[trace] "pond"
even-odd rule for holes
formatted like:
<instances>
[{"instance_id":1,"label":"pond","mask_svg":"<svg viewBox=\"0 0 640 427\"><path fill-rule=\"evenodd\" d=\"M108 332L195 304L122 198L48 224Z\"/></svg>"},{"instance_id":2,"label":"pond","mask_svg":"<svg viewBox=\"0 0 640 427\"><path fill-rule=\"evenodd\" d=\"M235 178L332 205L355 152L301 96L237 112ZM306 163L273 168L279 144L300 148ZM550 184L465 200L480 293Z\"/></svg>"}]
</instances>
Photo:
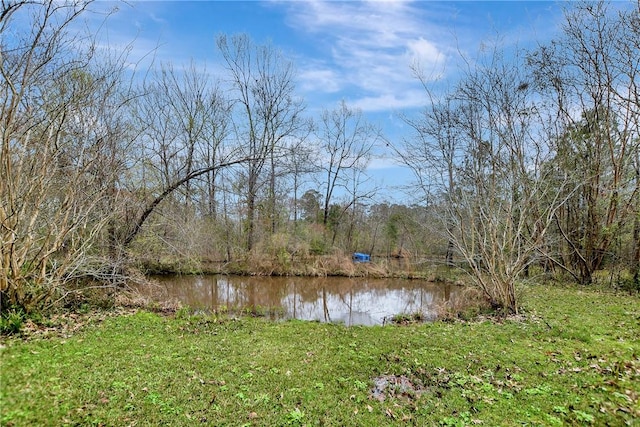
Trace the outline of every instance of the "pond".
<instances>
[{"instance_id":1,"label":"pond","mask_svg":"<svg viewBox=\"0 0 640 427\"><path fill-rule=\"evenodd\" d=\"M211 312L250 313L267 316L276 319L290 319L342 323L346 325L381 325L390 322L395 315L420 315L423 320L435 320L439 307L459 294L461 289L454 285L415 280L330 277L319 278L299 277L253 277L213 275L209 276L158 276L153 278L166 296L196 310Z\"/></svg>"}]
</instances>

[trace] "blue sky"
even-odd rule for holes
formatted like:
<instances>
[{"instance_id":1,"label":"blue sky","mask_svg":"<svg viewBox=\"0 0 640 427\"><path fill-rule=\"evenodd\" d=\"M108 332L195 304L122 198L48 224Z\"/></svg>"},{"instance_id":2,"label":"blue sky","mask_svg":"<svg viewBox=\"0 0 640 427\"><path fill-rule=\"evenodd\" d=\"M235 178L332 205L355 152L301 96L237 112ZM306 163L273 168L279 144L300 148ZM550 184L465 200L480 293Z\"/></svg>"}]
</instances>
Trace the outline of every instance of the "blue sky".
<instances>
[{"instance_id":1,"label":"blue sky","mask_svg":"<svg viewBox=\"0 0 640 427\"><path fill-rule=\"evenodd\" d=\"M536 40L543 40L556 31L562 15L559 3L542 1L448 2L424 1L273 1L136 1L125 3L99 2L106 9L115 5L119 8L107 23L110 44L123 45L135 39L134 57L154 51L156 60L172 62L176 66L186 64L192 59L207 66L213 74L219 62L214 41L217 34L248 33L256 43L269 42L295 62L298 72L298 88L312 109L328 107L343 98L351 106L367 112L390 112L424 106L424 95L410 68L416 60L430 74L443 78L456 73L456 61L460 51L472 57L482 45L499 34L508 42L525 46Z\"/></svg>"},{"instance_id":2,"label":"blue sky","mask_svg":"<svg viewBox=\"0 0 640 427\"><path fill-rule=\"evenodd\" d=\"M106 40L113 48L133 42L132 60L145 57L141 67L152 57L158 62L170 62L177 68L193 60L215 77L221 64L215 48L215 37L220 34L247 33L257 43L269 42L295 63L298 78L296 88L306 102L309 114L315 117L324 108L333 109L341 99L351 107L361 109L371 122L381 127L387 138L394 140L410 136L399 114L414 114L427 103L424 92L410 65L417 64L434 79L446 84L455 80L460 53L473 58L482 47L499 35L505 44L523 47L547 40L557 32L562 18L562 3L543 1L446 2L428 1L283 1L131 1L127 3L101 1L96 4L101 9L118 8L104 27ZM397 167L391 158L383 156L372 161L371 169L377 184L385 186L407 179L408 173Z\"/></svg>"}]
</instances>

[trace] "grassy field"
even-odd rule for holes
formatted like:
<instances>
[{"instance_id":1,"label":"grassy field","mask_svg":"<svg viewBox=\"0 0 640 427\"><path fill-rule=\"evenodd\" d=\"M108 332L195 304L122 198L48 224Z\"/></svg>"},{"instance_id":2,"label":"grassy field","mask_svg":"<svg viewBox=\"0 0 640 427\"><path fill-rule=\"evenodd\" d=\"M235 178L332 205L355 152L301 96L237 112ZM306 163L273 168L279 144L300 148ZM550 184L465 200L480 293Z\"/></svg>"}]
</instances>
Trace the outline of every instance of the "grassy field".
<instances>
[{"instance_id":1,"label":"grassy field","mask_svg":"<svg viewBox=\"0 0 640 427\"><path fill-rule=\"evenodd\" d=\"M274 323L256 318L233 319L196 316L164 316L142 311L91 322L74 332L72 325L47 337L3 338L1 354L0 424L4 426L49 425L154 425L279 426L292 425L368 426L385 425L503 426L540 425L640 425L640 301L637 297L587 289L538 286L523 289L524 316L501 321L489 320L376 327L355 327L295 321Z\"/></svg>"}]
</instances>

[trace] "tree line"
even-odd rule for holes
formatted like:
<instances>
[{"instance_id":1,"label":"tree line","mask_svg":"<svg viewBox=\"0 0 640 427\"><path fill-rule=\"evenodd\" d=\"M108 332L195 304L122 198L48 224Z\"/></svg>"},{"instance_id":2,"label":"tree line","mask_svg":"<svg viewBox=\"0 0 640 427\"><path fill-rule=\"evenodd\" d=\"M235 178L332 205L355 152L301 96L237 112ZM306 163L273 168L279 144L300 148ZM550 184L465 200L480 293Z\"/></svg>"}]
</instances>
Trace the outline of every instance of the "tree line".
<instances>
[{"instance_id":1,"label":"tree line","mask_svg":"<svg viewBox=\"0 0 640 427\"><path fill-rule=\"evenodd\" d=\"M131 266L171 259L187 262L248 260L259 255L283 260L357 251L463 267L494 306L517 312L516 284L533 271L566 275L585 285L605 268L638 287L640 254L640 158L638 73L640 69L640 11L637 6L615 9L608 2L583 3L566 8L563 29L553 41L524 51L496 43L476 58L467 58L456 85L444 91L415 69L426 96L422 114L404 118L414 132L401 141L391 141L360 112L343 102L312 117L295 88L295 65L272 45L256 43L246 35L219 35L213 47L225 71L215 76L196 63L181 68L167 62L147 70L131 71L128 49L108 50L99 47L97 35L76 30L92 2L3 1L0 16L1 51L0 286L2 305L37 311L62 299L79 283L123 284ZM389 204L370 188L367 168L377 146L391 146L398 160L416 176L407 204Z\"/></svg>"}]
</instances>

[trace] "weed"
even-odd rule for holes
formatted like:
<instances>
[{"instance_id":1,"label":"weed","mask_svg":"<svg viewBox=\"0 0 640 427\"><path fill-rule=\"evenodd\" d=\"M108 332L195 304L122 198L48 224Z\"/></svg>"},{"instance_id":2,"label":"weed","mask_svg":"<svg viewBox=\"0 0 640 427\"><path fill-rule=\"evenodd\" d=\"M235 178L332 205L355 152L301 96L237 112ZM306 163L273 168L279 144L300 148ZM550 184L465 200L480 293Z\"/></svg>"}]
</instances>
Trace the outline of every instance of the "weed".
<instances>
[{"instance_id":1,"label":"weed","mask_svg":"<svg viewBox=\"0 0 640 427\"><path fill-rule=\"evenodd\" d=\"M410 313L411 314L404 313L396 314L391 318L391 322L395 324L404 325L416 323L421 323L425 321L425 317L423 313L420 312Z\"/></svg>"},{"instance_id":2,"label":"weed","mask_svg":"<svg viewBox=\"0 0 640 427\"><path fill-rule=\"evenodd\" d=\"M298 408L293 409L295 410L290 411L287 415L287 424L292 425L300 425L302 424L305 417L305 414Z\"/></svg>"},{"instance_id":3,"label":"weed","mask_svg":"<svg viewBox=\"0 0 640 427\"><path fill-rule=\"evenodd\" d=\"M176 310L175 314L175 318L178 319L186 319L190 317L191 313L191 309L188 307L183 306Z\"/></svg>"},{"instance_id":4,"label":"weed","mask_svg":"<svg viewBox=\"0 0 640 427\"><path fill-rule=\"evenodd\" d=\"M18 334L21 330L25 320L25 316L23 311L18 309L10 309L0 315L0 335L7 335Z\"/></svg>"},{"instance_id":5,"label":"weed","mask_svg":"<svg viewBox=\"0 0 640 427\"><path fill-rule=\"evenodd\" d=\"M594 422L595 418L594 416L588 413L578 410L574 410L573 412L575 415L577 421L581 423L588 423L590 424Z\"/></svg>"}]
</instances>

